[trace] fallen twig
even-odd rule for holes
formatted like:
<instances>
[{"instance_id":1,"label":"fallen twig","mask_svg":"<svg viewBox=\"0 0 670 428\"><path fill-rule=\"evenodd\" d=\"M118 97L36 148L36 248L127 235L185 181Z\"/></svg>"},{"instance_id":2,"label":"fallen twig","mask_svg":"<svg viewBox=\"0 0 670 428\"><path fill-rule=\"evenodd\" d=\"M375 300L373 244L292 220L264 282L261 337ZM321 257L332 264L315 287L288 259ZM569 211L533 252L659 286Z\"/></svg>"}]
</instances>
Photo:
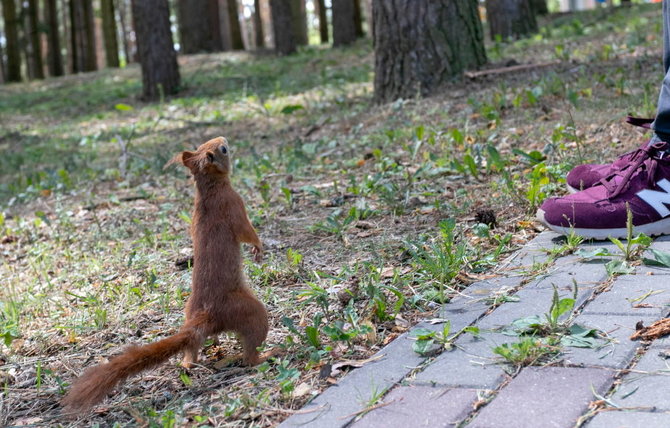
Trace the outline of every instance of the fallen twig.
<instances>
[{"instance_id":1,"label":"fallen twig","mask_svg":"<svg viewBox=\"0 0 670 428\"><path fill-rule=\"evenodd\" d=\"M478 71L467 71L463 74L468 78L472 79L483 76L490 75L503 74L518 71L524 71L536 68L541 68L560 64L562 61L557 60L553 61L535 64L524 64L498 68Z\"/></svg>"}]
</instances>

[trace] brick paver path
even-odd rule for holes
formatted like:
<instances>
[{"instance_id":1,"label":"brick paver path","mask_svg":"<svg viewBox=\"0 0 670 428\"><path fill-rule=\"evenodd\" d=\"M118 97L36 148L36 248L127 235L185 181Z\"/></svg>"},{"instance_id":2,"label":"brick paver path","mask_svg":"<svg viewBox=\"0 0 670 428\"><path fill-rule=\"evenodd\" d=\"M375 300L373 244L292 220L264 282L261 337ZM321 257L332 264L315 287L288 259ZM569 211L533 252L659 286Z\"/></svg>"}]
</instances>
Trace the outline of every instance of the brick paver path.
<instances>
[{"instance_id":1,"label":"brick paver path","mask_svg":"<svg viewBox=\"0 0 670 428\"><path fill-rule=\"evenodd\" d=\"M284 427L398 427L402 428L425 427L573 427L581 425L589 428L618 427L643 428L670 427L670 361L663 352L670 349L670 339L657 339L650 344L629 340L638 320L647 325L668 315L670 302L670 269L639 265L634 274L609 277L604 266L605 260L583 260L575 255L561 257L551 263L542 275L529 277L530 267L549 261L546 250L561 244L557 235L546 231L504 263L501 277L472 284L459 296L443 307L440 316L451 321L451 332L473 325L480 328L480 337L462 333L455 341L452 349L429 359L412 351L411 331L399 337L378 353L379 359L349 373L280 425ZM520 318L547 313L555 284L562 298L571 296L573 280L578 284L577 315L573 322L607 333L609 340L599 339L601 348L564 348L561 358L551 366L515 368L502 362L491 349L498 345L517 342L520 338L502 334L499 329ZM505 291L518 298L495 307L490 296ZM658 238L651 247L670 253L670 238ZM583 248L607 247L614 253L615 247L608 242L582 243ZM424 322L414 327L441 331L443 325ZM365 408L379 396L374 409L364 414Z\"/></svg>"}]
</instances>

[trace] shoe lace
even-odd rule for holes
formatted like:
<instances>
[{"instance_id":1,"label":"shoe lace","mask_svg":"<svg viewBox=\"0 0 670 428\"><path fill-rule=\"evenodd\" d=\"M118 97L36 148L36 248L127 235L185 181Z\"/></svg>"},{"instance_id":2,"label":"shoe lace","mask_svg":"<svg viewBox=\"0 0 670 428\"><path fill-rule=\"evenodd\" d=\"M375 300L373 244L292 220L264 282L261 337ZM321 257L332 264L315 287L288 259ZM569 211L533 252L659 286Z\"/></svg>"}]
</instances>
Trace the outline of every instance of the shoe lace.
<instances>
[{"instance_id":1,"label":"shoe lace","mask_svg":"<svg viewBox=\"0 0 670 428\"><path fill-rule=\"evenodd\" d=\"M631 178L638 172L643 170L647 170L646 178L648 187L653 185L655 177L658 161L665 157L669 144L661 141L646 145L644 148L638 149L632 159L632 163L617 171L608 177L600 180L600 183L607 189L608 195L608 199L614 198L620 194L626 189ZM623 177L617 184L615 177Z\"/></svg>"}]
</instances>

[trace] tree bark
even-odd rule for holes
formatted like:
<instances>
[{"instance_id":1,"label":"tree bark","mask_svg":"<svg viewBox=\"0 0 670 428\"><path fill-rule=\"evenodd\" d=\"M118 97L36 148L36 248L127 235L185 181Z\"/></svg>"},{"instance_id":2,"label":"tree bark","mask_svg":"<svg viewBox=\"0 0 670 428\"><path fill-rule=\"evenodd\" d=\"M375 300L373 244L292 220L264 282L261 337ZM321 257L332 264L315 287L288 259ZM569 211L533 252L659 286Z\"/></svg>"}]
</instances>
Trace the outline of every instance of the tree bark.
<instances>
[{"instance_id":1,"label":"tree bark","mask_svg":"<svg viewBox=\"0 0 670 428\"><path fill-rule=\"evenodd\" d=\"M375 100L380 103L392 101L399 98L410 98L429 95L445 83L460 75L465 69L478 67L486 62L482 28L478 13L477 0L373 0L373 19L375 55Z\"/></svg>"},{"instance_id":2,"label":"tree bark","mask_svg":"<svg viewBox=\"0 0 670 428\"><path fill-rule=\"evenodd\" d=\"M536 18L529 0L486 0L486 4L487 18L489 22L491 37L494 41L498 35L504 40L511 38L515 39L529 34L537 32L538 28Z\"/></svg>"},{"instance_id":3,"label":"tree bark","mask_svg":"<svg viewBox=\"0 0 670 428\"><path fill-rule=\"evenodd\" d=\"M333 46L335 47L347 45L352 43L356 40L355 5L354 0L332 0L333 41Z\"/></svg>"},{"instance_id":4,"label":"tree bark","mask_svg":"<svg viewBox=\"0 0 670 428\"><path fill-rule=\"evenodd\" d=\"M253 26L254 30L254 40L256 48L261 48L265 47L265 42L263 28L261 13L260 4L260 0L254 0Z\"/></svg>"},{"instance_id":5,"label":"tree bark","mask_svg":"<svg viewBox=\"0 0 670 428\"><path fill-rule=\"evenodd\" d=\"M531 0L531 5L533 9L533 12L537 15L546 15L549 13L548 9L547 0Z\"/></svg>"},{"instance_id":6,"label":"tree bark","mask_svg":"<svg viewBox=\"0 0 670 428\"><path fill-rule=\"evenodd\" d=\"M116 23L114 5L113 0L101 0L100 4L101 10L103 35L104 41L106 65L107 67L118 68L120 65Z\"/></svg>"},{"instance_id":7,"label":"tree bark","mask_svg":"<svg viewBox=\"0 0 670 428\"><path fill-rule=\"evenodd\" d=\"M291 4L292 0L270 0L271 13L275 47L277 53L281 55L287 55L296 52L297 46L293 29L293 16Z\"/></svg>"},{"instance_id":8,"label":"tree bark","mask_svg":"<svg viewBox=\"0 0 670 428\"><path fill-rule=\"evenodd\" d=\"M170 27L169 14L169 8L167 0L132 0L131 5L143 82L143 98L147 100L154 100L177 92L180 84L179 70Z\"/></svg>"},{"instance_id":9,"label":"tree bark","mask_svg":"<svg viewBox=\"0 0 670 428\"><path fill-rule=\"evenodd\" d=\"M38 0L28 0L26 10L27 18L25 28L26 37L28 44L28 52L29 54L27 59L28 69L28 75L30 79L44 79L44 73L42 57L42 52L39 33L38 22Z\"/></svg>"},{"instance_id":10,"label":"tree bark","mask_svg":"<svg viewBox=\"0 0 670 428\"><path fill-rule=\"evenodd\" d=\"M6 82L21 82L21 57L18 33L18 18L16 12L16 6L14 0L2 0L3 16L5 28L7 63L7 69Z\"/></svg>"},{"instance_id":11,"label":"tree bark","mask_svg":"<svg viewBox=\"0 0 670 428\"><path fill-rule=\"evenodd\" d=\"M292 18L292 25L295 41L298 46L303 46L308 44L308 39L306 15L306 7L305 0L291 0Z\"/></svg>"},{"instance_id":12,"label":"tree bark","mask_svg":"<svg viewBox=\"0 0 670 428\"><path fill-rule=\"evenodd\" d=\"M47 68L50 76L62 76L64 73L63 61L61 51L60 38L58 24L58 12L56 0L45 0L44 5L44 10L45 22L47 29Z\"/></svg>"},{"instance_id":13,"label":"tree bark","mask_svg":"<svg viewBox=\"0 0 670 428\"><path fill-rule=\"evenodd\" d=\"M95 40L95 31L94 26L92 0L70 0L71 45L72 69L73 73L92 71L97 70L97 62Z\"/></svg>"},{"instance_id":14,"label":"tree bark","mask_svg":"<svg viewBox=\"0 0 670 428\"><path fill-rule=\"evenodd\" d=\"M229 20L229 24L231 39L231 48L234 50L244 50L244 45L241 31L241 27L239 19L239 14L237 0L226 0L227 4Z\"/></svg>"},{"instance_id":15,"label":"tree bark","mask_svg":"<svg viewBox=\"0 0 670 428\"><path fill-rule=\"evenodd\" d=\"M318 17L319 24L319 28L320 40L322 44L329 43L329 36L327 16L327 10L325 4L325 0L314 0L315 11Z\"/></svg>"},{"instance_id":16,"label":"tree bark","mask_svg":"<svg viewBox=\"0 0 670 428\"><path fill-rule=\"evenodd\" d=\"M126 0L118 0L117 6L118 5L117 9L119 18L119 22L121 30L123 49L125 60L127 65L128 64L135 61L132 57L130 49L129 34L129 30L127 27L127 7Z\"/></svg>"},{"instance_id":17,"label":"tree bark","mask_svg":"<svg viewBox=\"0 0 670 428\"><path fill-rule=\"evenodd\" d=\"M224 47L222 38L219 5L219 0L177 0L177 14L179 26L180 46L180 52L186 54L221 51Z\"/></svg>"},{"instance_id":18,"label":"tree bark","mask_svg":"<svg viewBox=\"0 0 670 428\"><path fill-rule=\"evenodd\" d=\"M363 21L362 17L361 2L360 0L354 0L354 18L355 34L357 38L361 38L365 36L362 23Z\"/></svg>"},{"instance_id":19,"label":"tree bark","mask_svg":"<svg viewBox=\"0 0 670 428\"><path fill-rule=\"evenodd\" d=\"M6 79L5 77L6 75L6 71L4 57L4 51L1 45L0 46L0 83L5 83ZM1 36L3 34L1 33L0 33Z\"/></svg>"}]
</instances>

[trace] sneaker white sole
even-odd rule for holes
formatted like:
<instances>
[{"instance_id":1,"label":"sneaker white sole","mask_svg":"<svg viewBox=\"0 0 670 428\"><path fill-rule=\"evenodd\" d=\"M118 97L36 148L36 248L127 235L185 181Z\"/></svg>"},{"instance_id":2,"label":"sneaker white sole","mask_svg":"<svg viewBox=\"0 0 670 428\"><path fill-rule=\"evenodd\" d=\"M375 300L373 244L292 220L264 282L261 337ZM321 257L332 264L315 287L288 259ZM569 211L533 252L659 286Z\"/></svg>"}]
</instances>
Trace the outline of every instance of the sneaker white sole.
<instances>
[{"instance_id":1,"label":"sneaker white sole","mask_svg":"<svg viewBox=\"0 0 670 428\"><path fill-rule=\"evenodd\" d=\"M567 189L570 194L573 194L579 191L579 189L577 189L571 186L566 183L566 185Z\"/></svg>"},{"instance_id":2,"label":"sneaker white sole","mask_svg":"<svg viewBox=\"0 0 670 428\"><path fill-rule=\"evenodd\" d=\"M582 228L576 228L566 227L549 224L545 219L545 214L543 210L539 209L537 213L537 219L548 228L558 233L565 235L572 233L576 235L587 239L602 240L606 240L610 238L627 238L627 228L621 228L596 229ZM637 235L643 233L648 236L656 236L670 234L670 217L655 222L643 225L634 226L632 234Z\"/></svg>"}]
</instances>

